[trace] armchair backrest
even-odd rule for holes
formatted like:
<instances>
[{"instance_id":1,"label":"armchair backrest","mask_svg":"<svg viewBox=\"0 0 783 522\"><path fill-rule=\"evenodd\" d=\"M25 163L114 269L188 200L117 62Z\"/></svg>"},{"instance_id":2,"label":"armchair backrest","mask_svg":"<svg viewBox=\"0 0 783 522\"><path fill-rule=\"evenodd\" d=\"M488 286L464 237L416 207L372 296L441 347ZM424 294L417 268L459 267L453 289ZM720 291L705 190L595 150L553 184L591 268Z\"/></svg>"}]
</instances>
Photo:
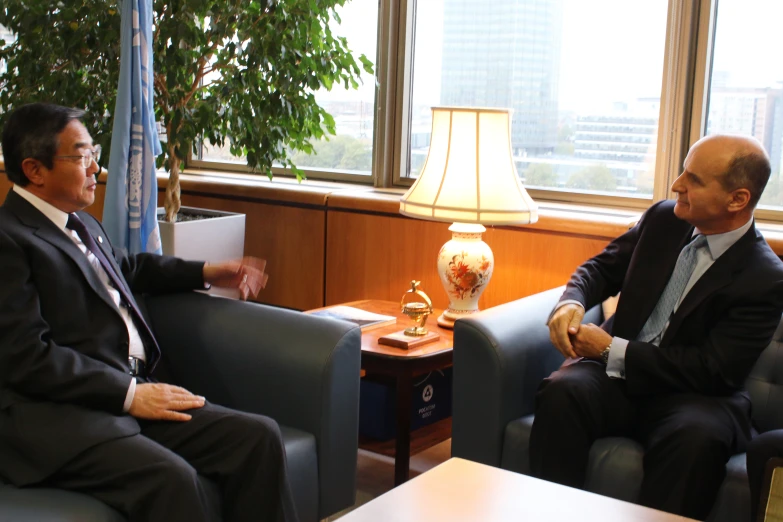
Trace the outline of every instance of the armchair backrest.
<instances>
[{"instance_id":1,"label":"armchair backrest","mask_svg":"<svg viewBox=\"0 0 783 522\"><path fill-rule=\"evenodd\" d=\"M752 405L752 417L758 429L763 432L775 429L783 428L783 317L771 342L758 359L746 382L746 386L750 394Z\"/></svg>"}]
</instances>

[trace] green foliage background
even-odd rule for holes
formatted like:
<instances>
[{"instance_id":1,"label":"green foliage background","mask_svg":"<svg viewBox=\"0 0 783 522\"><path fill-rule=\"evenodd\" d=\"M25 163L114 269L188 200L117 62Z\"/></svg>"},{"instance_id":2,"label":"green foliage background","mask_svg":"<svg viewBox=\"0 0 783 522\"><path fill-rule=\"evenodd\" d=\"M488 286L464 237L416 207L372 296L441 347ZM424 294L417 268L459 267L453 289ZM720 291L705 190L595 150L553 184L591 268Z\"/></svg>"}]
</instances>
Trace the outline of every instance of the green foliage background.
<instances>
[{"instance_id":1,"label":"green foliage background","mask_svg":"<svg viewBox=\"0 0 783 522\"><path fill-rule=\"evenodd\" d=\"M291 167L300 179L302 174L291 159L291 151L313 152L312 140L336 133L334 119L317 104L313 92L337 84L357 88L361 69L372 73L372 64L363 54L355 60L345 38L331 33L329 18L340 19L335 9L347 0L153 0L153 52L156 119L164 124L168 140L159 161L176 178L189 149L194 149L200 136L221 147L228 143L232 154L246 157L248 166L271 177L273 162ZM0 78L0 125L4 124L2 113L27 102L44 101L86 109L90 113L85 123L96 141L108 152L119 75L121 2L117 0L4 0L0 9L0 23L18 36L15 42L0 42L0 59L7 63L7 71Z\"/></svg>"},{"instance_id":2,"label":"green foliage background","mask_svg":"<svg viewBox=\"0 0 783 522\"><path fill-rule=\"evenodd\" d=\"M310 154L300 151L294 153L292 159L295 164L303 167L307 166L345 170L362 171L371 171L372 165L372 148L370 140L363 140L344 135L341 135L331 139L314 142L313 147L315 154Z\"/></svg>"},{"instance_id":3,"label":"green foliage background","mask_svg":"<svg viewBox=\"0 0 783 522\"><path fill-rule=\"evenodd\" d=\"M553 168L550 164L540 163L531 163L524 172L525 182L525 186L542 187L556 187L558 182L558 178Z\"/></svg>"},{"instance_id":4,"label":"green foliage background","mask_svg":"<svg viewBox=\"0 0 783 522\"><path fill-rule=\"evenodd\" d=\"M571 175L565 185L570 188L611 192L615 191L617 185L616 180L607 166L603 164L598 164L580 170Z\"/></svg>"}]
</instances>

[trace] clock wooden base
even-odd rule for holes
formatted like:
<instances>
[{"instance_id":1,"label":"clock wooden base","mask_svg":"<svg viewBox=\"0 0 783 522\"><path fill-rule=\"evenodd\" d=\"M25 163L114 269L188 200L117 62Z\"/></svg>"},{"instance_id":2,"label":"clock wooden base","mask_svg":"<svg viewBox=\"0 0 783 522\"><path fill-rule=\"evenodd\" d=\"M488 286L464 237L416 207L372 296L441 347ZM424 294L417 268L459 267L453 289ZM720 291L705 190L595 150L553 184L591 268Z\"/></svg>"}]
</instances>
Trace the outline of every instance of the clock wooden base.
<instances>
[{"instance_id":1,"label":"clock wooden base","mask_svg":"<svg viewBox=\"0 0 783 522\"><path fill-rule=\"evenodd\" d=\"M377 343L408 350L414 348L436 341L441 337L437 332L430 331L426 334L422 336L409 336L404 334L404 330L400 330L400 331L380 337Z\"/></svg>"}]
</instances>

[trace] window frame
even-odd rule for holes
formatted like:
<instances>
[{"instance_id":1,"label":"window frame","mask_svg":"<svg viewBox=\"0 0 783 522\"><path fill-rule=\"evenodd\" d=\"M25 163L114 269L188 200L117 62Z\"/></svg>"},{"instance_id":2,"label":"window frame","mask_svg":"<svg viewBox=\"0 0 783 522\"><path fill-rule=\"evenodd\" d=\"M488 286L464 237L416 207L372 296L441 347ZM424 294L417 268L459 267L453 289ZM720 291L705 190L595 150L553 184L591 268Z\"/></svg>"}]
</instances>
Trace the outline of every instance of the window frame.
<instances>
[{"instance_id":1,"label":"window frame","mask_svg":"<svg viewBox=\"0 0 783 522\"><path fill-rule=\"evenodd\" d=\"M711 0L669 0L661 95L661 106L659 117L653 193L652 197L607 195L569 191L528 188L529 195L536 201L643 210L655 202L668 197L668 188L676 177L671 175L671 163L678 165L674 171L678 174L690 143L686 144L682 131L683 123L690 121L690 106L687 94L692 90L695 77L693 71L696 57L695 40L697 36L693 30L682 32L698 22L701 4L709 4ZM411 120L411 86L413 82L413 56L415 52L415 23L414 16L417 0L401 0L408 12L408 22L400 30L409 44L399 51L405 54L402 76L398 81L398 90L406 94L399 97L395 115L399 122L395 142L399 147L393 173L393 186L409 186L415 181L407 176L408 143ZM677 154L669 155L671 161L662 161L667 150L676 150ZM670 137L665 144L664 136ZM686 40L684 33L691 37Z\"/></svg>"},{"instance_id":2,"label":"window frame","mask_svg":"<svg viewBox=\"0 0 783 522\"><path fill-rule=\"evenodd\" d=\"M241 173L246 174L254 174L253 170L245 164L198 159L194 155L191 150L190 156L186 159L186 168L196 173L200 170ZM307 179L369 184L373 175L354 174L347 172L300 167ZM295 178L295 175L291 169L280 167L274 167L271 169L274 177Z\"/></svg>"},{"instance_id":3,"label":"window frame","mask_svg":"<svg viewBox=\"0 0 783 522\"><path fill-rule=\"evenodd\" d=\"M653 194L649 197L593 194L561 190L527 189L535 201L596 207L644 210L654 203L671 197L670 186L682 170L682 165L690 146L704 135L708 111L708 100L716 24L718 0L669 0L661 87ZM378 0L375 113L373 147L372 174L368 176L306 168L302 169L309 179L344 181L372 185L378 188L406 189L416 180L407 176L412 107L413 63L415 51L416 0ZM202 160L190 157L188 167L216 170L250 172L246 166ZM757 209L756 216L760 219L783 222L783 210ZM289 169L273 169L274 176L291 176Z\"/></svg>"},{"instance_id":4,"label":"window frame","mask_svg":"<svg viewBox=\"0 0 783 522\"><path fill-rule=\"evenodd\" d=\"M379 96L381 81L379 71L384 66L386 57L381 53L382 31L384 16L383 5L386 0L378 0L379 6L376 31L377 37L376 44L374 104L375 117L374 122L372 167L369 175L346 172L342 172L335 169L323 169L307 167L298 167L304 173L306 178L314 180L344 182L380 186L375 181L377 169L376 170L377 145L380 141L378 137L379 105ZM185 160L186 168L197 174L199 169L203 170L227 172L254 173L253 169L242 163L223 162L202 159L203 151L199 142L197 156L190 150ZM274 177L295 178L295 174L290 168L274 167L271 170Z\"/></svg>"}]
</instances>

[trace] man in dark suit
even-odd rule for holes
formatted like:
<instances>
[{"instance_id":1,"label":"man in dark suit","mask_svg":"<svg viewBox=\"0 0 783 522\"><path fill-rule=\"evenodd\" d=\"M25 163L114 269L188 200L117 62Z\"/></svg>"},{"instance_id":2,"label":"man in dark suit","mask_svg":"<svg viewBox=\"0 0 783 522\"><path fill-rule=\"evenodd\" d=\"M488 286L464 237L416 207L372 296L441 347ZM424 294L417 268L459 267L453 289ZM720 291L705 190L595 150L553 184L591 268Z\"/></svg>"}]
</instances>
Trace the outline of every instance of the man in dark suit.
<instances>
[{"instance_id":1,"label":"man in dark suit","mask_svg":"<svg viewBox=\"0 0 783 522\"><path fill-rule=\"evenodd\" d=\"M0 211L0 477L18 486L45 485L88 493L119 510L132 521L211 521L198 473L214 479L221 488L224 520L296 520L287 475L284 449L278 425L270 418L234 411L212 404L182 388L159 382L151 377L161 352L131 293L150 294L194 290L209 284L240 289L242 298L257 294L266 281L263 261L252 259L212 265L150 254L126 255L112 248L100 224L82 209L93 203L98 166L92 140L81 120L83 111L45 104L32 104L18 108L9 116L1 138L7 175L14 185Z\"/></svg>"},{"instance_id":2,"label":"man in dark suit","mask_svg":"<svg viewBox=\"0 0 783 522\"><path fill-rule=\"evenodd\" d=\"M725 474L725 463L732 454L743 451L751 433L750 402L743 384L756 360L771 339L783 310L783 265L753 225L753 212L771 172L767 155L756 139L733 136L709 136L697 142L687 154L683 172L671 186L677 201L662 201L645 212L638 224L576 270L549 321L551 340L568 361L540 385L530 443L531 469L536 476L574 487L584 487L589 449L595 439L610 436L632 436L645 447L644 474L639 501L648 506L699 519L706 519ZM620 292L616 314L602 325L580 324L585 310Z\"/></svg>"}]
</instances>

